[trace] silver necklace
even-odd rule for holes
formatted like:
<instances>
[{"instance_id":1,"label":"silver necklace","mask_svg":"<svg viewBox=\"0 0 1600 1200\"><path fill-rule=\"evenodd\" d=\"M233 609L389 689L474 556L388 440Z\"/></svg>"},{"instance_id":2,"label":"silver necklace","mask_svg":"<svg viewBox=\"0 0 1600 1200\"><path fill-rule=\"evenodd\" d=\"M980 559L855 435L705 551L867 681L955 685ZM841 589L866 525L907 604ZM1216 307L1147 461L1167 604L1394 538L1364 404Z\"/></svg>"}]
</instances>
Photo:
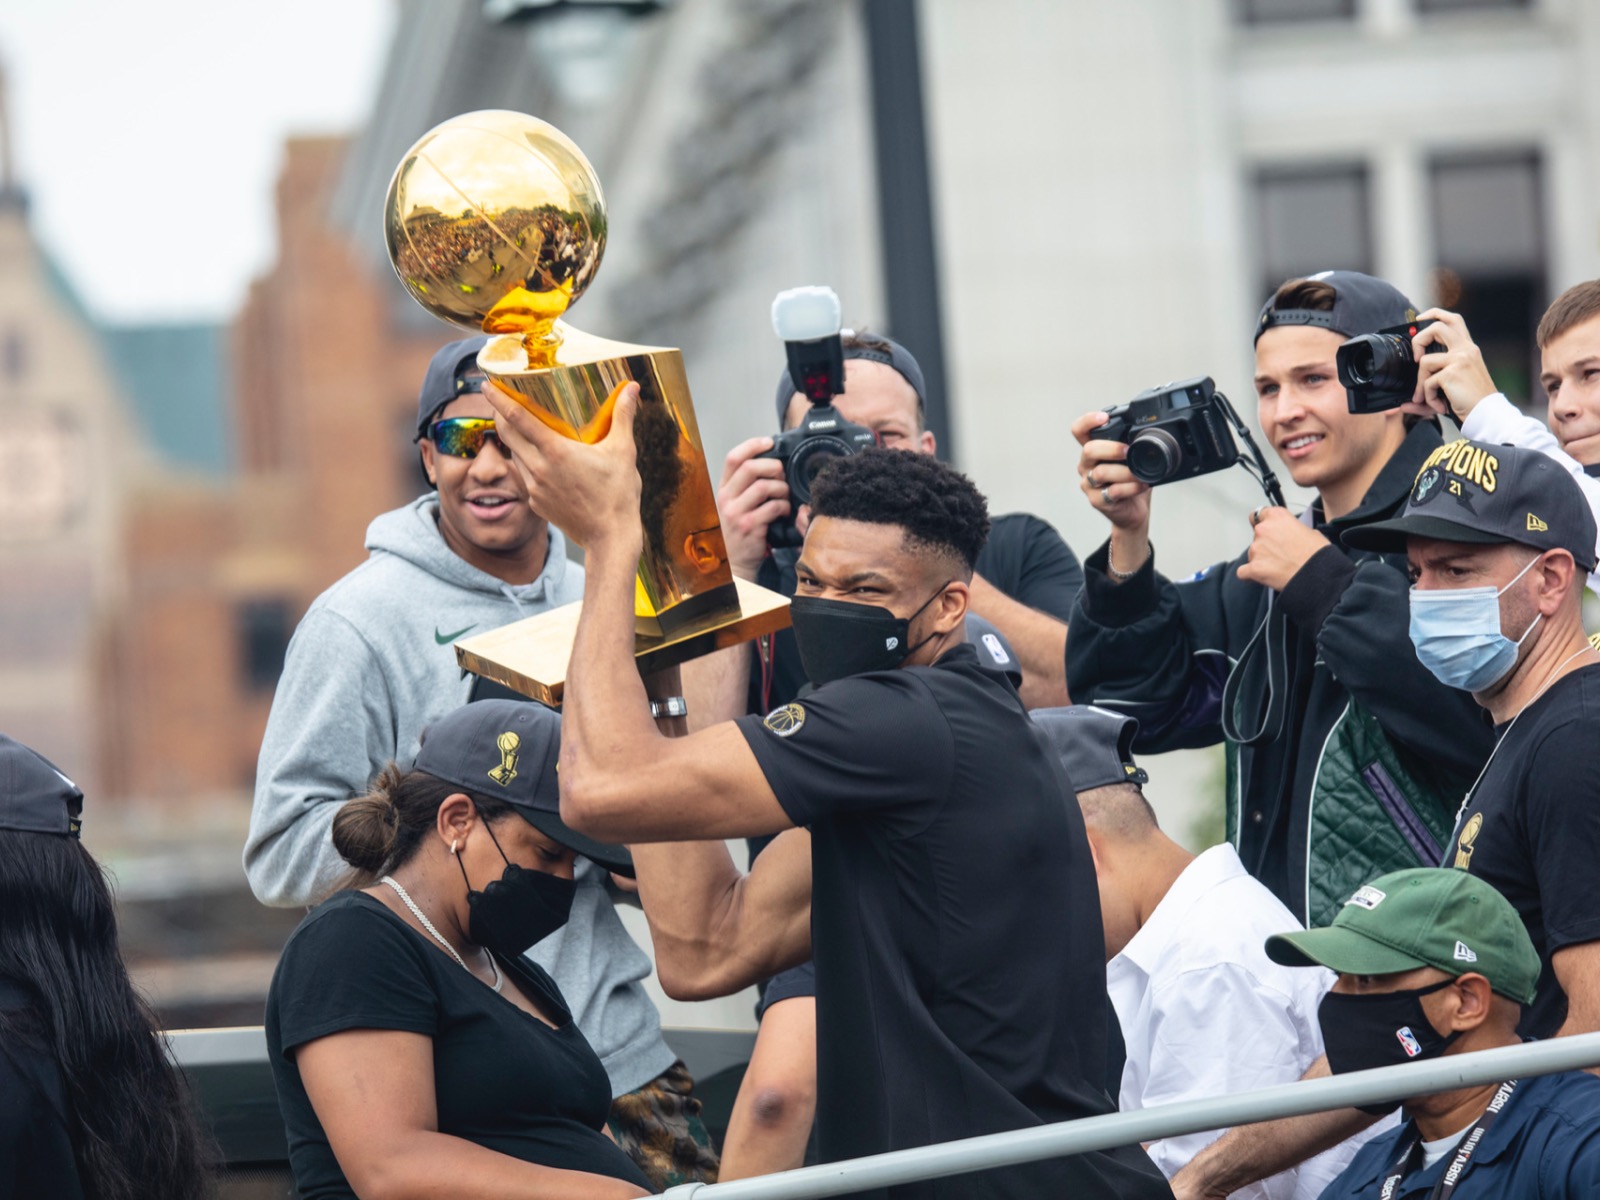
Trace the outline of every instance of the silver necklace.
<instances>
[{"instance_id":1,"label":"silver necklace","mask_svg":"<svg viewBox=\"0 0 1600 1200\"><path fill-rule=\"evenodd\" d=\"M454 947L446 940L398 882L392 876L386 875L380 880L393 889L408 909L417 919L431 936L442 945L461 967L476 978ZM494 975L492 990L497 993L502 992L503 978L491 951L490 956L491 965Z\"/></svg>"}]
</instances>

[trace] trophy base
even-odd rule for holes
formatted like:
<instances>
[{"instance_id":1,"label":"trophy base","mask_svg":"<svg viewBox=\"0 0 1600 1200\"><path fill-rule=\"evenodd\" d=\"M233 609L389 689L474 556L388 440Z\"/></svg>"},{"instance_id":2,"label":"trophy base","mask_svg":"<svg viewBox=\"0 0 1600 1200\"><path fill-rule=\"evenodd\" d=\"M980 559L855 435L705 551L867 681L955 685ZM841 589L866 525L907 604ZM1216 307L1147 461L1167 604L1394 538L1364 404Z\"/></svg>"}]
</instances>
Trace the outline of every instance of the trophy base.
<instances>
[{"instance_id":1,"label":"trophy base","mask_svg":"<svg viewBox=\"0 0 1600 1200\"><path fill-rule=\"evenodd\" d=\"M741 605L741 595L734 583L727 583L685 598L654 616L635 615L636 634L642 639L660 641L677 637L681 633L704 623L707 617L719 615L735 618Z\"/></svg>"},{"instance_id":2,"label":"trophy base","mask_svg":"<svg viewBox=\"0 0 1600 1200\"><path fill-rule=\"evenodd\" d=\"M560 707L582 603L575 602L454 643L461 668L552 707ZM635 635L635 655L642 673L663 669L788 627L788 600L780 594L741 579L734 580L741 612L719 611L690 620L660 638Z\"/></svg>"}]
</instances>

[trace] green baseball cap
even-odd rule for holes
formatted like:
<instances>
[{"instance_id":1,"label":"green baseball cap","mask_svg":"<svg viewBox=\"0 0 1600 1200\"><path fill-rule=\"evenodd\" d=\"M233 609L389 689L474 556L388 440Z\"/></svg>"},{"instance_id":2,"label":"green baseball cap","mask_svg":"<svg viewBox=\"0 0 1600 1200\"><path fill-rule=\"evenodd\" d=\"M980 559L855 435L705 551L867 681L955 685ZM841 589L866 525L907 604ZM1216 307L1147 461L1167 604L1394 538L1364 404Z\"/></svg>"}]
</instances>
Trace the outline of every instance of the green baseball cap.
<instances>
[{"instance_id":1,"label":"green baseball cap","mask_svg":"<svg viewBox=\"0 0 1600 1200\"><path fill-rule=\"evenodd\" d=\"M1385 975L1430 966L1453 976L1474 973L1484 976L1495 991L1524 1005L1532 1004L1541 966L1538 954L1515 908L1492 886L1462 870L1447 868L1414 868L1385 875L1356 891L1343 905L1331 926L1272 935L1264 945L1270 959L1284 966L1322 966L1346 975Z\"/></svg>"}]
</instances>

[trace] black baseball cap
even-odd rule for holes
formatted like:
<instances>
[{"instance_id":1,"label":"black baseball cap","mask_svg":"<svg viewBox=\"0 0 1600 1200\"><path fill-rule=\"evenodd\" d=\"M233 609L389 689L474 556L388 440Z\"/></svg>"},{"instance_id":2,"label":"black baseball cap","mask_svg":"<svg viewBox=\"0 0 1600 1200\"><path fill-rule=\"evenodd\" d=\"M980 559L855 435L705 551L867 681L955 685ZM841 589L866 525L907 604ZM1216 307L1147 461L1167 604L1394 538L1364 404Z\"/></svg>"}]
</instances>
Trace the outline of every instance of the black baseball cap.
<instances>
[{"instance_id":1,"label":"black baseball cap","mask_svg":"<svg viewBox=\"0 0 1600 1200\"><path fill-rule=\"evenodd\" d=\"M565 825L560 816L558 764L561 714L536 702L490 699L467 704L430 724L412 769L461 787L467 793L507 801L530 824L553 840L609 870L632 877L634 870L631 855L625 847L595 841Z\"/></svg>"},{"instance_id":2,"label":"black baseball cap","mask_svg":"<svg viewBox=\"0 0 1600 1200\"><path fill-rule=\"evenodd\" d=\"M1341 539L1347 547L1385 552L1404 552L1408 536L1471 544L1521 544L1541 550L1567 549L1585 573L1595 569L1597 532L1594 515L1578 483L1556 461L1536 450L1460 439L1435 449L1424 462L1401 517L1345 530Z\"/></svg>"},{"instance_id":3,"label":"black baseball cap","mask_svg":"<svg viewBox=\"0 0 1600 1200\"><path fill-rule=\"evenodd\" d=\"M1417 311L1412 302L1394 286L1383 280L1358 272L1330 270L1303 277L1328 284L1335 291L1336 299L1331 311L1303 309L1273 309L1273 297L1269 297L1261 309L1256 326L1255 340L1269 329L1280 326L1308 326L1324 328L1348 338L1408 323L1416 319Z\"/></svg>"},{"instance_id":4,"label":"black baseball cap","mask_svg":"<svg viewBox=\"0 0 1600 1200\"><path fill-rule=\"evenodd\" d=\"M478 378L483 374L476 367L477 355L490 340L488 335L478 335L450 342L435 353L430 361L419 395L416 437L425 436L432 417L439 409L460 395L479 390Z\"/></svg>"},{"instance_id":5,"label":"black baseball cap","mask_svg":"<svg viewBox=\"0 0 1600 1200\"><path fill-rule=\"evenodd\" d=\"M877 345L845 344L842 358L878 362L892 367L906 380L916 394L920 411L926 408L926 396L923 374L915 357L901 345L885 335L873 333L863 333L858 336ZM786 365L778 380L775 401L779 427L783 426L790 401L799 392ZM847 330L845 337L853 336Z\"/></svg>"},{"instance_id":6,"label":"black baseball cap","mask_svg":"<svg viewBox=\"0 0 1600 1200\"><path fill-rule=\"evenodd\" d=\"M5 735L0 733L0 829L80 837L83 791L53 764L33 750Z\"/></svg>"},{"instance_id":7,"label":"black baseball cap","mask_svg":"<svg viewBox=\"0 0 1600 1200\"><path fill-rule=\"evenodd\" d=\"M1134 762L1131 748L1139 729L1138 720L1130 716L1092 705L1075 705L1034 710L1028 715L1043 730L1078 793L1116 784L1145 784L1149 775Z\"/></svg>"}]
</instances>

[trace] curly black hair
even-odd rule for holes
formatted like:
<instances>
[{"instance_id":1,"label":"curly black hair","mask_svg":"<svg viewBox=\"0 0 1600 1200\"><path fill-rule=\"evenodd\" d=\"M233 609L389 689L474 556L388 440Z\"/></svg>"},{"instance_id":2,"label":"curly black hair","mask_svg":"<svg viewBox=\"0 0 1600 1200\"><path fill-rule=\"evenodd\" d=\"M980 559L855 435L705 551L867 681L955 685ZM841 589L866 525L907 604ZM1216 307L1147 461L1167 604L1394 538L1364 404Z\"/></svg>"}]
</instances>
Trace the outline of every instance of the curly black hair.
<instances>
[{"instance_id":1,"label":"curly black hair","mask_svg":"<svg viewBox=\"0 0 1600 1200\"><path fill-rule=\"evenodd\" d=\"M904 450L870 449L856 455L836 457L824 466L812 484L812 516L900 526L909 544L946 554L961 562L971 571L988 535L990 524L986 500L965 475L931 456Z\"/></svg>"}]
</instances>

